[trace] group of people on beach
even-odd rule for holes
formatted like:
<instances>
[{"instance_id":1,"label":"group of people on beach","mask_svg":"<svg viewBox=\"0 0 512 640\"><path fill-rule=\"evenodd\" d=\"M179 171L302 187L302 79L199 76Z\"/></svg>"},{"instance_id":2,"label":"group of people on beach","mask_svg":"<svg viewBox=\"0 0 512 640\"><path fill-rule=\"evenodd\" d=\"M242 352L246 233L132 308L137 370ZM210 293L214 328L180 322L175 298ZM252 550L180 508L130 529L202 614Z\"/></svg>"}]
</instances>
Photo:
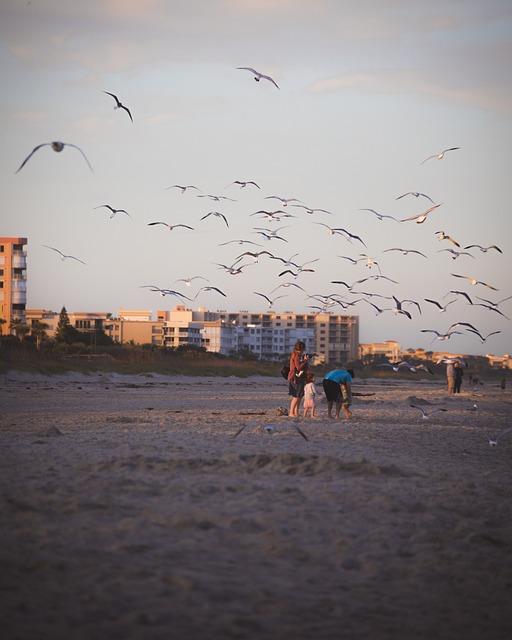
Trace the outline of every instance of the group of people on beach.
<instances>
[{"instance_id":1,"label":"group of people on beach","mask_svg":"<svg viewBox=\"0 0 512 640\"><path fill-rule=\"evenodd\" d=\"M309 364L310 356L305 353L306 344L302 341L297 341L290 357L288 379L288 392L291 397L289 415L295 418L299 416L301 402L304 398L303 416L316 417L316 406L319 393L316 386L316 377L310 370ZM342 409L347 419L353 415L350 409L352 402L351 384L353 373L342 369L336 369L326 374L323 378L322 385L327 401L328 418L333 418L332 411L335 410L334 418L339 418Z\"/></svg>"}]
</instances>

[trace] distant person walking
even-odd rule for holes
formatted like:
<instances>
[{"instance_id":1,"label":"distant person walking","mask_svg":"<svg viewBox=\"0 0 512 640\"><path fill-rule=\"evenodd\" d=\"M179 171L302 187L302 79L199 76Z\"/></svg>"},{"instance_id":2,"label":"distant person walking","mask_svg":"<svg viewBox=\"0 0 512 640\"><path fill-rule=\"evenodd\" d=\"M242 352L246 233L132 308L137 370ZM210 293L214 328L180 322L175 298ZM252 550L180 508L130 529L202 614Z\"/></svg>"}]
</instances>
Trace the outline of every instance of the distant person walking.
<instances>
[{"instance_id":1,"label":"distant person walking","mask_svg":"<svg viewBox=\"0 0 512 640\"><path fill-rule=\"evenodd\" d=\"M315 418L316 400L318 393L315 383L316 378L314 374L308 373L306 376L306 382L304 390L304 403L303 416L307 417L309 411L312 418Z\"/></svg>"},{"instance_id":2,"label":"distant person walking","mask_svg":"<svg viewBox=\"0 0 512 640\"><path fill-rule=\"evenodd\" d=\"M352 370L347 371L341 369L334 370L326 374L323 379L323 387L328 403L328 417L332 419L332 409L335 404L335 419L339 418L341 409L343 408L346 418L350 418L353 415L349 408L352 403L351 381L354 374Z\"/></svg>"},{"instance_id":3,"label":"distant person walking","mask_svg":"<svg viewBox=\"0 0 512 640\"><path fill-rule=\"evenodd\" d=\"M448 362L446 367L447 387L447 391L449 395L453 395L455 388L455 368L453 362Z\"/></svg>"},{"instance_id":4,"label":"distant person walking","mask_svg":"<svg viewBox=\"0 0 512 640\"><path fill-rule=\"evenodd\" d=\"M462 380L464 375L464 372L460 362L456 361L454 364L455 373L454 392L455 393L460 393L461 389Z\"/></svg>"},{"instance_id":5,"label":"distant person walking","mask_svg":"<svg viewBox=\"0 0 512 640\"><path fill-rule=\"evenodd\" d=\"M290 370L288 376L289 390L288 392L291 397L289 416L294 417L299 417L299 409L301 401L304 396L304 391L309 364L309 356L304 354L305 344L303 341L297 341L294 346L294 350L290 357Z\"/></svg>"}]
</instances>

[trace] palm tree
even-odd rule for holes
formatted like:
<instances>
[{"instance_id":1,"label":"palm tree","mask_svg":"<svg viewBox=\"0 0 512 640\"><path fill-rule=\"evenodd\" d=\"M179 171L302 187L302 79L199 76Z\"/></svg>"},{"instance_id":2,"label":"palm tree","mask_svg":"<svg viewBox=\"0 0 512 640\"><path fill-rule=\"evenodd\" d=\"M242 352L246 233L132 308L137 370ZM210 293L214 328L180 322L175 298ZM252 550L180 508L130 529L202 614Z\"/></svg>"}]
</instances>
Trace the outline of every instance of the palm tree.
<instances>
[{"instance_id":1,"label":"palm tree","mask_svg":"<svg viewBox=\"0 0 512 640\"><path fill-rule=\"evenodd\" d=\"M14 333L21 343L24 343L26 335L31 331L30 326L22 322L21 318L16 318L9 324L9 329L14 332Z\"/></svg>"},{"instance_id":2,"label":"palm tree","mask_svg":"<svg viewBox=\"0 0 512 640\"><path fill-rule=\"evenodd\" d=\"M31 328L31 333L36 339L36 347L39 351L42 342L47 336L46 332L49 327L47 323L40 322L39 320L33 320Z\"/></svg>"}]
</instances>

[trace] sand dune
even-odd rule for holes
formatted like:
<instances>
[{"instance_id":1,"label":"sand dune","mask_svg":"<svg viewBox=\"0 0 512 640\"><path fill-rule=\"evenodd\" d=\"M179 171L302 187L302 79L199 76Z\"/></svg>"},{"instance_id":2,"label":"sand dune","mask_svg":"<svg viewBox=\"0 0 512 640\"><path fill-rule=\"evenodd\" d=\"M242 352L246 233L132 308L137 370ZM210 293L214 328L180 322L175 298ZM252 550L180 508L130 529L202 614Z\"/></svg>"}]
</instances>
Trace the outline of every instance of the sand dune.
<instances>
[{"instance_id":1,"label":"sand dune","mask_svg":"<svg viewBox=\"0 0 512 640\"><path fill-rule=\"evenodd\" d=\"M277 378L199 378L102 374L45 377L12 372L1 377L1 573L0 626L5 639L216 638L387 638L506 639L512 632L510 605L512 593L512 431L493 448L488 441L512 424L512 394L489 384L448 399L442 380L356 380L352 420L330 422L321 403L317 419L276 416L276 408L288 405L286 382ZM426 420L410 405L411 399L448 409ZM307 442L291 427L294 423L309 437ZM269 434L264 426L278 426Z\"/></svg>"}]
</instances>

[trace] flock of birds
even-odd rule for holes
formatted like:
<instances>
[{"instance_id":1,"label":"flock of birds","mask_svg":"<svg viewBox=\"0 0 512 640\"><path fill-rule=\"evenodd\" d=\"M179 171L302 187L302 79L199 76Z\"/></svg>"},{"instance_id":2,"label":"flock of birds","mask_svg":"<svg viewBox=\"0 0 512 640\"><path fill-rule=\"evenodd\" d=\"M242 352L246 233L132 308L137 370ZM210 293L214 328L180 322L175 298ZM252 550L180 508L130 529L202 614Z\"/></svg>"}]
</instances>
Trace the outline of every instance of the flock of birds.
<instances>
[{"instance_id":1,"label":"flock of birds","mask_svg":"<svg viewBox=\"0 0 512 640\"><path fill-rule=\"evenodd\" d=\"M307 274L315 273L321 258L300 261L298 252L283 256L282 248L289 242L286 231L292 221L300 216L335 216L333 212L325 208L309 206L298 198L273 194L262 197L265 204L275 203L278 208L263 207L249 214L249 218L256 217L267 222L266 226L254 226L249 230L250 236L219 242L218 247L234 246L243 248L227 261L211 263L229 276L239 276L252 266L264 260L278 263L281 267L271 288L252 292L272 310L277 301L287 297L286 291L302 291L308 314L336 312L352 314L357 306L372 309L376 316L387 312L408 320L420 317L426 305L442 313L462 303L468 308L481 309L497 317L510 319L500 307L512 297L493 300L452 288L436 299L429 297L414 299L385 295L370 289L369 285L384 283L399 284L397 280L382 273L381 259L369 253L366 239L343 226L314 219L310 222L329 237L341 239L356 250L352 255L336 255L340 260L339 271L347 275L349 270L344 264L363 265L368 269L367 276L351 281L346 278L329 280L330 293L310 292L304 284ZM170 285L143 284L138 285L162 296L174 296L182 303L194 301L206 291L225 298L229 297L220 283L213 284L202 274L177 279ZM194 196L215 204L216 209L204 212L197 224L220 224L224 234L231 232L230 218L225 211L218 210L224 203L238 201L224 194L204 192L194 184L173 184L165 188L177 190L181 195ZM372 215L380 224L423 224L442 207L443 203L437 203L429 194L411 190L396 197L397 201L407 198L428 203L419 213L406 217L396 217L372 208L360 208L361 213ZM495 244L485 246L474 242L463 245L445 230L436 230L434 235L438 242L452 246L439 248L438 253L448 253L453 261L469 259L476 262L475 252L502 254L502 250ZM485 333L473 323L462 321L449 324L447 329L422 328L420 332L432 335L432 342L449 340L453 335L474 335L482 343L502 332L498 329ZM56 141L37 145L22 162L16 172L20 172L39 150L47 146L59 154L67 147L79 152L92 173L93 169L84 151L76 145L68 142ZM147 223L148 227L175 233L191 233L197 228L189 221L173 222L157 219ZM427 254L413 247L392 246L382 250L382 259L393 253L420 260L428 259ZM475 287L498 291L497 287L474 276L462 273L450 271L451 277ZM261 186L254 180L236 179L223 188L261 191ZM281 89L273 78L250 67L236 67L251 74L256 82L264 81L276 88ZM128 210L115 207L108 203L100 203L94 208L108 211L110 217L122 216L134 220ZM131 111L114 92L102 91L114 100L114 109L124 111L133 125L134 119ZM420 166L432 160L443 160L447 154L459 151L461 147L448 147L421 160ZM62 261L71 260L86 264L82 259L49 245L43 246L59 255ZM189 288L198 279L202 285L192 296L173 288L176 284L183 283ZM263 243L273 249L262 249ZM394 238L392 229L387 237ZM422 270L421 264L413 269ZM314 236L312 231L308 241Z\"/></svg>"}]
</instances>

